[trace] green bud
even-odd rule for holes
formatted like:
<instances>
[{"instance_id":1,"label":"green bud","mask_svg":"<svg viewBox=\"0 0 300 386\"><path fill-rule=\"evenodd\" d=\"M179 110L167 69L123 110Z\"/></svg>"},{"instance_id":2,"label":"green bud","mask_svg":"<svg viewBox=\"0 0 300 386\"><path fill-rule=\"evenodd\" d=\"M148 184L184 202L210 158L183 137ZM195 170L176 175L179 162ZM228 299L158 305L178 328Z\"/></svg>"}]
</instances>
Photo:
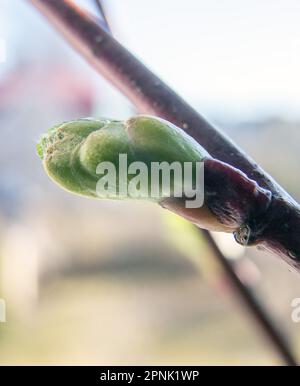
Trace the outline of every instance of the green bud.
<instances>
[{"instance_id":1,"label":"green bud","mask_svg":"<svg viewBox=\"0 0 300 386\"><path fill-rule=\"evenodd\" d=\"M119 154L126 154L128 164L137 161L141 161L148 165L154 162L166 162L171 163L175 161L181 163L202 161L208 154L199 144L178 127L162 119L149 116L137 116L124 121L119 121L107 119L81 119L64 123L53 127L41 139L37 147L38 154L42 159L47 174L62 187L71 192L90 197L102 198L96 191L97 182L101 176L97 172L97 166L103 162L111 162L119 171ZM117 183L115 196L109 198L119 198L118 193L120 187ZM127 184L134 178L133 174L128 176Z\"/></svg>"}]
</instances>

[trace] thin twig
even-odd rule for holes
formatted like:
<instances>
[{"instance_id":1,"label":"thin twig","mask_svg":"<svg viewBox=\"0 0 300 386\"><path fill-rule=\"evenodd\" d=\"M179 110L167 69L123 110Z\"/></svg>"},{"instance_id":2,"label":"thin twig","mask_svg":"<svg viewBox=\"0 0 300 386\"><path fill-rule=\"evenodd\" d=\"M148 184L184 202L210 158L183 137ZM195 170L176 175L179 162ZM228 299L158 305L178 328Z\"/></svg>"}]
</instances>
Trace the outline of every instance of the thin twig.
<instances>
[{"instance_id":1,"label":"thin twig","mask_svg":"<svg viewBox=\"0 0 300 386\"><path fill-rule=\"evenodd\" d=\"M78 8L68 1L46 0L29 0L60 29L77 49L103 74L137 105L141 111L162 116L179 125L195 138L215 156L219 154L219 158L226 160L226 150L230 150L230 163L246 171L251 170L250 176L259 181L265 186L270 188L274 185L273 191L277 193L281 189L260 169L243 153L223 135L211 126L198 114L160 80L149 71L118 43L108 35ZM252 312L262 329L286 363L292 365L296 363L281 335L272 324L252 295L244 286L238 278L231 265L222 254L209 233L205 231L205 236L231 282L240 297ZM107 20L100 2L100 7L104 21Z\"/></svg>"},{"instance_id":2,"label":"thin twig","mask_svg":"<svg viewBox=\"0 0 300 386\"><path fill-rule=\"evenodd\" d=\"M226 275L226 278L240 300L242 304L248 312L249 316L254 320L261 331L268 340L274 350L282 359L285 364L292 366L297 366L297 362L293 354L280 329L274 323L266 311L259 302L251 290L245 286L234 271L231 264L223 255L219 248L214 241L209 233L205 231L204 236L206 240L213 252Z\"/></svg>"},{"instance_id":3,"label":"thin twig","mask_svg":"<svg viewBox=\"0 0 300 386\"><path fill-rule=\"evenodd\" d=\"M107 32L111 33L110 23L109 23L106 12L105 12L103 4L101 0L94 0L95 4L98 9L99 13L102 18L104 25L105 28Z\"/></svg>"},{"instance_id":4,"label":"thin twig","mask_svg":"<svg viewBox=\"0 0 300 386\"><path fill-rule=\"evenodd\" d=\"M107 15L105 11L103 6L103 2L100 0L94 0L95 3L97 8L98 8L99 13L106 25L107 29L111 31L111 29L108 22Z\"/></svg>"}]
</instances>

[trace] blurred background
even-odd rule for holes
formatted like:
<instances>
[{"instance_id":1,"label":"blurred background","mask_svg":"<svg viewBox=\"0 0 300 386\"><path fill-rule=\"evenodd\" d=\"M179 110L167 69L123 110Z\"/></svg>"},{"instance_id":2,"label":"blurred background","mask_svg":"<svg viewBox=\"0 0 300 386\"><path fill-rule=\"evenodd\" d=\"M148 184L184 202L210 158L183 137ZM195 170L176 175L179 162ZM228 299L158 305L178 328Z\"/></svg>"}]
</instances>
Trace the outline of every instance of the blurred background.
<instances>
[{"instance_id":1,"label":"blurred background","mask_svg":"<svg viewBox=\"0 0 300 386\"><path fill-rule=\"evenodd\" d=\"M36 154L35 145L41 133L56 123L87 116L104 116L123 119L135 113L132 105L95 72L25 0L1 0L0 33L0 296L6 303L6 323L0 323L0 364L100 364L104 365L143 364L276 364L280 363L241 305L234 300L226 282L200 235L190 224L152 204L89 200L66 193L48 179ZM223 129L299 201L300 85L300 4L298 0L223 0L166 0L162 1L106 0L104 4L115 36L209 120ZM234 243L231 236L216 235L219 246L229 258L235 259L244 278L283 330L292 347L300 359L300 325L291 320L291 301L300 296L300 279L275 257L252 248L245 250ZM76 1L97 15L94 0Z\"/></svg>"}]
</instances>

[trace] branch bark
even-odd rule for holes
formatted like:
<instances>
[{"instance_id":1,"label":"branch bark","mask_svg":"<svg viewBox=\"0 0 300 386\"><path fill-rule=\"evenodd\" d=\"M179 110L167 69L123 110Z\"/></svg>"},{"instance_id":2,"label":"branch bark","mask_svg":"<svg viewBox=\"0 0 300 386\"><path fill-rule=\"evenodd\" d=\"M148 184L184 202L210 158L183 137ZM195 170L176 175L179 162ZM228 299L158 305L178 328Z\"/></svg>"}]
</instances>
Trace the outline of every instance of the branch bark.
<instances>
[{"instance_id":1,"label":"branch bark","mask_svg":"<svg viewBox=\"0 0 300 386\"><path fill-rule=\"evenodd\" d=\"M178 125L202 145L213 157L233 166L246 174L248 178L256 181L260 188L264 188L271 192L271 203L267 210L257 218L250 218L246 226L238 230L236 240L245 245L257 244L274 252L283 258L292 267L300 273L300 207L283 189L249 157L225 135L209 123L198 113L148 69L127 50L83 11L68 0L28 0L40 10L84 57L91 63L93 67L103 75L134 103L138 107L139 111L160 116ZM185 213L180 213L185 217Z\"/></svg>"}]
</instances>

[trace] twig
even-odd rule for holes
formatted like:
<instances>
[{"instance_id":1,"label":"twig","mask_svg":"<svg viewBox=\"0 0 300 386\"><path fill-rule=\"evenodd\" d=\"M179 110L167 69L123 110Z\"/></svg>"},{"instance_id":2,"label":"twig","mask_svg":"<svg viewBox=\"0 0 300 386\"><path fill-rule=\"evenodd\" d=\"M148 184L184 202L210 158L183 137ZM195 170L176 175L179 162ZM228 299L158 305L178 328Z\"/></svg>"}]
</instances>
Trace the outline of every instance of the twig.
<instances>
[{"instance_id":1,"label":"twig","mask_svg":"<svg viewBox=\"0 0 300 386\"><path fill-rule=\"evenodd\" d=\"M95 4L99 11L99 13L102 18L103 23L106 31L110 33L111 33L111 30L109 22L107 18L106 11L105 13L104 8L101 0L94 0Z\"/></svg>"},{"instance_id":2,"label":"twig","mask_svg":"<svg viewBox=\"0 0 300 386\"><path fill-rule=\"evenodd\" d=\"M109 25L106 12L104 10L103 4L101 0L94 0L95 3L97 8L98 8L100 16L101 16L106 25L108 31L109 30L111 33L111 29Z\"/></svg>"},{"instance_id":3,"label":"twig","mask_svg":"<svg viewBox=\"0 0 300 386\"><path fill-rule=\"evenodd\" d=\"M69 1L47 0L30 0L51 22L63 32L68 39L93 65L97 69L113 83L138 106L141 111L162 116L179 125L196 139L214 155L246 171L251 171L250 176L258 181L265 187L273 187L274 194L280 192L280 188L266 175L243 153L224 136L211 126L158 78L149 71L126 50L78 8ZM241 283L230 264L222 254L209 233L205 231L205 236L215 254L231 281L232 285L256 318L262 329L286 363L292 365L296 363L280 334L273 326L271 322L249 291ZM97 1L104 20L106 19L101 3Z\"/></svg>"},{"instance_id":4,"label":"twig","mask_svg":"<svg viewBox=\"0 0 300 386\"><path fill-rule=\"evenodd\" d=\"M204 232L204 236L206 240L213 252L226 275L228 281L237 296L241 301L242 304L248 312L249 316L254 320L261 331L268 340L274 350L282 359L285 363L291 366L296 366L297 362L293 355L289 346L279 328L275 325L265 309L264 309L255 296L241 281L234 271L231 264L224 256L208 232Z\"/></svg>"}]
</instances>

